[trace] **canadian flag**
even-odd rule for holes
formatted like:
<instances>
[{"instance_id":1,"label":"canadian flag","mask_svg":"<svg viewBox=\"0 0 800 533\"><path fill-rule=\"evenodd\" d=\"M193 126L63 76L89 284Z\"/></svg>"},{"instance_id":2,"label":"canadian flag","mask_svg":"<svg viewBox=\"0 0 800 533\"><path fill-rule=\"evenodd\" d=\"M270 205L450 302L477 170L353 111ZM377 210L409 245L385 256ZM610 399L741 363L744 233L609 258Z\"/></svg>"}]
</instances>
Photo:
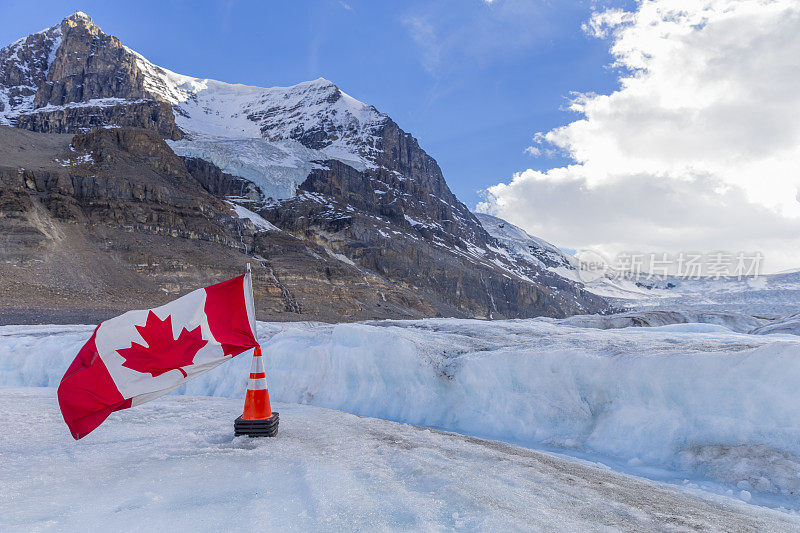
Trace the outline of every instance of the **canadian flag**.
<instances>
[{"instance_id":1,"label":"canadian flag","mask_svg":"<svg viewBox=\"0 0 800 533\"><path fill-rule=\"evenodd\" d=\"M159 308L131 311L99 324L91 337L82 348L62 379L58 391L59 404L65 421L75 439L82 438L99 426L112 412L132 407L159 397L241 353L257 346L251 275L247 274L192 292Z\"/></svg>"}]
</instances>

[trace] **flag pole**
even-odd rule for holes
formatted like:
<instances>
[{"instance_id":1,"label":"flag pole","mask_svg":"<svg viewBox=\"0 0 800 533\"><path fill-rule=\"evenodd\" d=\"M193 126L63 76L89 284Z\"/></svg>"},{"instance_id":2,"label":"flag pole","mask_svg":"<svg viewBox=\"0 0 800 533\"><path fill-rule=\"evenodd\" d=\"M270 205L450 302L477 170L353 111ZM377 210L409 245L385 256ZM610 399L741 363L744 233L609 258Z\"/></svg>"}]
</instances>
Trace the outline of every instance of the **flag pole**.
<instances>
[{"instance_id":1,"label":"flag pole","mask_svg":"<svg viewBox=\"0 0 800 533\"><path fill-rule=\"evenodd\" d=\"M254 337L256 336L255 305L252 277L251 265L248 261L246 265L245 284L244 288L246 305L251 329Z\"/></svg>"}]
</instances>

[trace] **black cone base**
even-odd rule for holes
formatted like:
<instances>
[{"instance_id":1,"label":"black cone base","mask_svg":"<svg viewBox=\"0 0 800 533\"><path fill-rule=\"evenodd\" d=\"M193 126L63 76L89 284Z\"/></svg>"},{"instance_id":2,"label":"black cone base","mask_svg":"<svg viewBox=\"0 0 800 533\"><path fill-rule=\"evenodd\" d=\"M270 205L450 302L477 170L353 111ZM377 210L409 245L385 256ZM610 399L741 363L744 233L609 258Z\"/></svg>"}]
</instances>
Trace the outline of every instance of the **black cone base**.
<instances>
[{"instance_id":1,"label":"black cone base","mask_svg":"<svg viewBox=\"0 0 800 533\"><path fill-rule=\"evenodd\" d=\"M273 416L267 419L257 420L244 420L241 416L236 419L234 424L235 436L246 435L250 437L274 437L278 434L279 417L279 413L273 411Z\"/></svg>"}]
</instances>

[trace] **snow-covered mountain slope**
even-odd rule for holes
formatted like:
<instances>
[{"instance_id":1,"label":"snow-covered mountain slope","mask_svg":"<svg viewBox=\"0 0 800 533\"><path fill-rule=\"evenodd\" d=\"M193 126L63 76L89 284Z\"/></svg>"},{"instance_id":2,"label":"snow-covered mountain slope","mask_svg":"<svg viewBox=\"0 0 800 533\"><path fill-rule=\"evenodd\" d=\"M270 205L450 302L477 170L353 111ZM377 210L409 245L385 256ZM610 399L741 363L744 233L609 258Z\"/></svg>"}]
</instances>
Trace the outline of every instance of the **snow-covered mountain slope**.
<instances>
[{"instance_id":1,"label":"snow-covered mountain slope","mask_svg":"<svg viewBox=\"0 0 800 533\"><path fill-rule=\"evenodd\" d=\"M352 324L258 323L272 399L344 410L354 414L404 422L535 447L547 447L605 462L630 473L678 482L691 478L723 493L747 491L755 501L800 509L800 479L800 414L796 408L800 339L797 335L736 333L721 323L739 329L747 322L742 316L704 316L705 323L680 323L656 327L623 327L601 330L591 317L492 322L469 320L384 321ZM80 347L91 334L92 326L0 326L0 386L56 386ZM243 356L187 384L179 393L242 398L251 362ZM654 316L643 315L637 325L666 322Z\"/></svg>"},{"instance_id":2,"label":"snow-covered mountain slope","mask_svg":"<svg viewBox=\"0 0 800 533\"><path fill-rule=\"evenodd\" d=\"M288 87L253 87L182 75L156 65L101 30L86 14L77 12L46 31L23 40L32 51L18 60L20 43L4 48L0 57L8 58L4 73L27 69L35 73L25 77L7 75L0 79L0 91L26 91L26 100L4 106L4 121L30 130L57 133L81 132L96 126L135 126L154 129L166 138L182 141L172 146L179 155L206 158L226 172L256 181L264 197L285 198L293 196L295 187L318 161L335 159L359 171L381 169L392 174L395 182L412 181L420 191L400 191L383 199L390 204L396 196L413 219L431 227L445 221L459 227L464 235L482 231L467 208L451 193L435 161L386 115L342 92L336 85L322 78Z\"/></svg>"},{"instance_id":3,"label":"snow-covered mountain slope","mask_svg":"<svg viewBox=\"0 0 800 533\"><path fill-rule=\"evenodd\" d=\"M11 125L13 119L20 114L32 111L34 107L34 97L39 86L45 82L49 69L55 58L55 53L61 44L62 29L60 24L21 39L0 50L0 125Z\"/></svg>"},{"instance_id":4,"label":"snow-covered mountain slope","mask_svg":"<svg viewBox=\"0 0 800 533\"><path fill-rule=\"evenodd\" d=\"M577 271L580 267L578 259L562 251L552 244L530 235L522 229L500 218L484 213L476 213L475 215L488 233L499 240L509 251L515 257L520 258L532 264L536 264L576 281L580 281Z\"/></svg>"},{"instance_id":5,"label":"snow-covered mountain slope","mask_svg":"<svg viewBox=\"0 0 800 533\"><path fill-rule=\"evenodd\" d=\"M386 115L346 94L331 82L323 78L287 87L264 88L191 77L175 73L153 64L140 54L128 48L144 77L143 86L153 96L176 107L176 122L186 133L226 138L263 138L270 141L296 139L313 148L322 150L331 158L357 159L374 165L379 131L388 119Z\"/></svg>"},{"instance_id":6,"label":"snow-covered mountain slope","mask_svg":"<svg viewBox=\"0 0 800 533\"><path fill-rule=\"evenodd\" d=\"M673 276L643 281L638 288L640 292L633 298L623 293L606 295L616 299L617 305L641 309L675 309L717 311L732 311L756 315L767 318L776 318L784 315L795 314L800 310L800 272L786 272L739 279L734 277L687 279ZM785 327L792 328L788 322Z\"/></svg>"},{"instance_id":7,"label":"snow-covered mountain slope","mask_svg":"<svg viewBox=\"0 0 800 533\"><path fill-rule=\"evenodd\" d=\"M307 406L273 403L282 416L278 436L272 439L233 438L232 420L241 413L241 400L194 397L167 397L112 416L91 436L76 443L69 436L58 411L54 389L0 389L0 402L8 411L0 423L0 520L5 531L59 530L170 531L225 530L289 531L404 531L473 530L597 531L599 527L617 531L693 529L713 531L796 531L800 524L795 516L724 497L621 475L601 466L504 444Z\"/></svg>"},{"instance_id":8,"label":"snow-covered mountain slope","mask_svg":"<svg viewBox=\"0 0 800 533\"><path fill-rule=\"evenodd\" d=\"M495 216L483 213L476 213L475 215L487 232L496 239L507 252L507 256L523 272L531 265L547 270L562 278L581 284L585 290L599 296L629 300L645 298L653 294L627 279L611 279L602 272L584 268L579 259L563 251L549 242L529 234L523 229Z\"/></svg>"},{"instance_id":9,"label":"snow-covered mountain slope","mask_svg":"<svg viewBox=\"0 0 800 533\"><path fill-rule=\"evenodd\" d=\"M266 196L291 197L294 187L287 187L285 167L307 175L312 160L338 159L360 168L375 167L378 163L381 129L389 119L386 115L346 94L329 81L322 78L288 87L264 88L185 76L155 65L133 50L116 42L129 64L135 65L137 72L123 72L118 78L129 77L127 91L117 97L98 97L104 92L114 92L113 88L81 92L55 103L40 97L38 105L33 101L42 86L54 83L47 78L50 66L56 61L64 26L71 35L82 29L91 36L92 42L87 46L73 44L76 38L70 38L69 46L78 49L70 57L89 51L90 56L103 46L106 37L86 14L78 12L53 27L20 40L0 50L0 125L16 125L22 115L50 113L76 107L96 108L123 105L134 100L151 99L170 104L175 112L175 122L186 138L174 148L179 155L203 155L229 173L236 169L229 164L232 158L242 159L250 175L255 175ZM87 58L87 71L98 68ZM261 147L264 153L254 157L254 147ZM232 143L231 139L261 141ZM270 142L293 141L272 147ZM275 162L274 152L285 154ZM276 174L274 184L267 179Z\"/></svg>"},{"instance_id":10,"label":"snow-covered mountain slope","mask_svg":"<svg viewBox=\"0 0 800 533\"><path fill-rule=\"evenodd\" d=\"M154 65L139 54L129 50L136 58L137 64L144 74L144 87L155 97L174 106L176 124L186 136L171 146L181 156L201 157L212 162L225 171L254 181L261 189L265 197L288 198L294 195L294 185L299 185L314 166L313 162L336 158L359 169L376 167L379 130L389 117L346 94L329 81L322 78L288 87L260 88L180 75Z\"/></svg>"}]
</instances>

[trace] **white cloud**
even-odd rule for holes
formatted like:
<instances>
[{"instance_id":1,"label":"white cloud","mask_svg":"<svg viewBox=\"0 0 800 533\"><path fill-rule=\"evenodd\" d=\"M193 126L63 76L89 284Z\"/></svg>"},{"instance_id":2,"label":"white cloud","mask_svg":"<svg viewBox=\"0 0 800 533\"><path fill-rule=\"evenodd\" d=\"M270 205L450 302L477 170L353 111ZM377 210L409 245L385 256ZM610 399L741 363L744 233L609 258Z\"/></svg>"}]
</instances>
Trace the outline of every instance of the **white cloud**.
<instances>
[{"instance_id":1,"label":"white cloud","mask_svg":"<svg viewBox=\"0 0 800 533\"><path fill-rule=\"evenodd\" d=\"M569 154L576 164L543 172L529 170L516 174L510 183L488 188L487 201L479 206L562 245L603 248L610 252L625 250L735 249L762 250L773 269L800 265L800 9L797 0L648 0L632 12L612 10L594 14L584 28L594 36L610 38L615 65L621 69L619 90L607 95L578 95L570 105L582 118L538 136L534 139Z\"/></svg>"},{"instance_id":2,"label":"white cloud","mask_svg":"<svg viewBox=\"0 0 800 533\"><path fill-rule=\"evenodd\" d=\"M559 169L558 175L530 170L515 175L511 183L492 187L487 203L479 204L478 210L492 212L551 242L579 249L594 249L609 257L621 252L666 252L726 250L732 252L764 252L766 266L776 269L800 266L798 244L800 233L800 219L784 217L772 210L749 201L740 188L727 186L710 176L699 176L691 180L675 180L661 179L645 174L634 174L597 186L591 186L571 168Z\"/></svg>"},{"instance_id":3,"label":"white cloud","mask_svg":"<svg viewBox=\"0 0 800 533\"><path fill-rule=\"evenodd\" d=\"M530 155L535 157L541 155L542 152L540 148L536 146L531 145L524 149L524 152Z\"/></svg>"}]
</instances>

